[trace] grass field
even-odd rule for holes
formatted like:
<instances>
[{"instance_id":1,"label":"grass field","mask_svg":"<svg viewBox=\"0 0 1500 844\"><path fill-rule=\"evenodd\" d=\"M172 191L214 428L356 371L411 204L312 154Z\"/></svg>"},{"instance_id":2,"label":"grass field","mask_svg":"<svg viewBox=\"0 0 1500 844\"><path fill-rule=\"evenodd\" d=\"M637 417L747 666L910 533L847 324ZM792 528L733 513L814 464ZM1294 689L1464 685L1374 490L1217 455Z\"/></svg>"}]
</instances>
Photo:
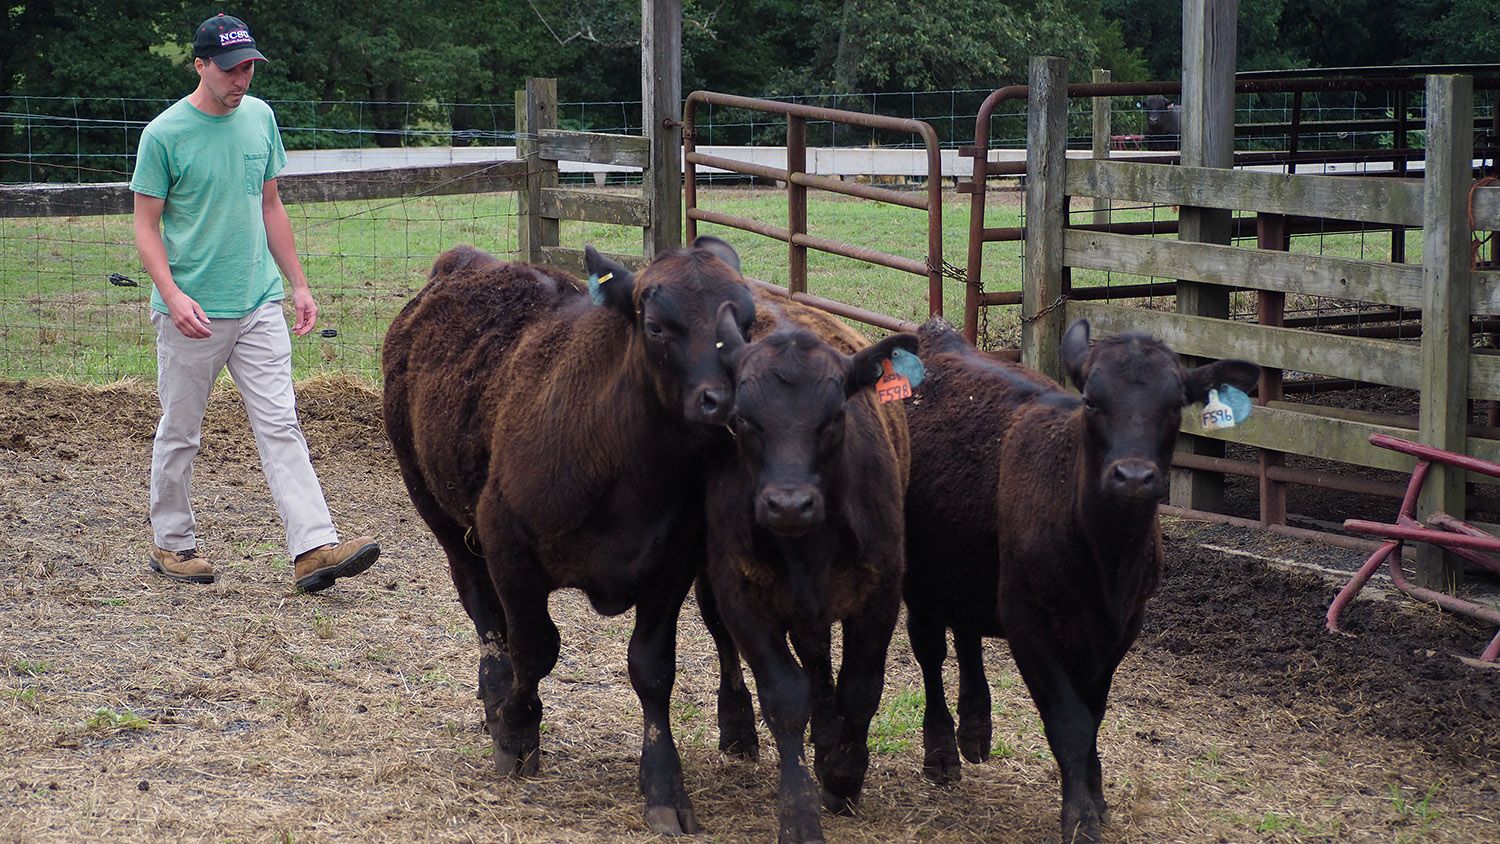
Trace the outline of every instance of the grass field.
<instances>
[{"instance_id":1,"label":"grass field","mask_svg":"<svg viewBox=\"0 0 1500 844\"><path fill-rule=\"evenodd\" d=\"M154 338L146 313L150 285L134 249L128 216L0 219L0 375L15 378L53 376L96 382L128 377L155 379ZM379 348L389 319L422 283L435 255L456 244L471 243L504 257L515 257L517 220L514 194L493 194L299 205L289 207L301 255L321 308L319 328L337 336L312 335L294 342L296 377L342 372L373 380L379 371ZM810 234L919 260L925 257L925 212L815 192L808 201ZM809 292L912 321L927 317L926 278L810 250ZM785 226L785 191L707 186L699 191L700 207ZM746 275L785 286L788 266L787 245L763 236L706 224L699 231L724 237L740 250ZM1293 251L1383 261L1389 252L1388 234L1298 237ZM560 242L575 248L591 243L607 252L640 253L638 229L564 222ZM988 291L1018 289L1022 277L1023 245L1015 242L985 245L984 287ZM969 199L948 191L943 206L944 262L961 269L966 264ZM994 189L987 197L986 227L1021 226L1021 193ZM982 324L982 341L989 346L1014 345L1018 333L1016 308L998 308ZM1076 272L1074 286L1138 283L1147 280L1116 273ZM963 283L951 278L945 281L944 313L955 322L962 321ZM1173 220L1172 208L1142 208L1114 212L1116 221ZM1420 260L1421 232L1408 233L1408 260ZM1247 294L1237 294L1236 310L1254 307ZM110 282L111 274L133 280L137 287Z\"/></svg>"}]
</instances>

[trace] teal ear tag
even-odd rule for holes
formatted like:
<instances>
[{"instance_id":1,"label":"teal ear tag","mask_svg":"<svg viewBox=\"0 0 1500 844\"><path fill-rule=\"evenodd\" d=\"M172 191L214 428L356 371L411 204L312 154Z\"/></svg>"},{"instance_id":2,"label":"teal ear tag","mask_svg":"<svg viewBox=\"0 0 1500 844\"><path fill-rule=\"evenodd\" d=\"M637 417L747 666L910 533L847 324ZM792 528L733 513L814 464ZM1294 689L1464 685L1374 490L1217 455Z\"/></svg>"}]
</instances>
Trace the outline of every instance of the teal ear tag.
<instances>
[{"instance_id":1,"label":"teal ear tag","mask_svg":"<svg viewBox=\"0 0 1500 844\"><path fill-rule=\"evenodd\" d=\"M596 274L590 276L588 283L589 295L591 302L594 306L601 306L605 304L605 300L602 285L612 279L612 272L603 275L602 277Z\"/></svg>"},{"instance_id":2,"label":"teal ear tag","mask_svg":"<svg viewBox=\"0 0 1500 844\"><path fill-rule=\"evenodd\" d=\"M1220 400L1230 408L1234 422L1237 425L1249 418L1252 412L1253 404L1250 398L1244 391L1229 385L1220 385L1217 389Z\"/></svg>"},{"instance_id":3,"label":"teal ear tag","mask_svg":"<svg viewBox=\"0 0 1500 844\"><path fill-rule=\"evenodd\" d=\"M897 347L892 354L892 365L895 372L900 375L905 377L913 388L920 386L925 378L925 366L917 355Z\"/></svg>"}]
</instances>

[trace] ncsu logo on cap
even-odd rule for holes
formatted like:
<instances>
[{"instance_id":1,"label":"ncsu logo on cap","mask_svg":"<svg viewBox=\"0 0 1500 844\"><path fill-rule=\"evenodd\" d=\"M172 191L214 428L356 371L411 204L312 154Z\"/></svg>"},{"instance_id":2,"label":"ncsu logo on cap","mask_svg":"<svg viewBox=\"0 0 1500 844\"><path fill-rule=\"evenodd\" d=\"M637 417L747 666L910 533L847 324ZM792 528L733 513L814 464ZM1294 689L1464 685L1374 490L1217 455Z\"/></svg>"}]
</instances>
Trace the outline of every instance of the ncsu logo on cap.
<instances>
[{"instance_id":1,"label":"ncsu logo on cap","mask_svg":"<svg viewBox=\"0 0 1500 844\"><path fill-rule=\"evenodd\" d=\"M219 39L220 45L225 47L240 44L254 44L253 40L248 31L244 29L238 29L225 32L219 34Z\"/></svg>"}]
</instances>

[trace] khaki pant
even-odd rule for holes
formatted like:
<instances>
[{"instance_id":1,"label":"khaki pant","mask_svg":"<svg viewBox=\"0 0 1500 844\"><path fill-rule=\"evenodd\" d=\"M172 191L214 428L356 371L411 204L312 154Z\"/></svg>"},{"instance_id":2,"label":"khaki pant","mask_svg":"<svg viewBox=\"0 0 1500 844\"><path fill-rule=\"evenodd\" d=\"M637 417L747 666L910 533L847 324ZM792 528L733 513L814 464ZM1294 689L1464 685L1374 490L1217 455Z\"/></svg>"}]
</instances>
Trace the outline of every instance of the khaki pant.
<instances>
[{"instance_id":1,"label":"khaki pant","mask_svg":"<svg viewBox=\"0 0 1500 844\"><path fill-rule=\"evenodd\" d=\"M280 301L268 303L241 319L210 319L211 338L189 339L180 334L168 316L152 310L151 319L157 331L158 389L162 415L153 443L150 496L150 517L157 546L174 552L196 547L196 524L190 501L192 462L199 450L204 413L214 382L226 365L240 392L257 444L265 476L285 526L287 547L291 556L338 540L296 413L291 371L291 342Z\"/></svg>"}]
</instances>

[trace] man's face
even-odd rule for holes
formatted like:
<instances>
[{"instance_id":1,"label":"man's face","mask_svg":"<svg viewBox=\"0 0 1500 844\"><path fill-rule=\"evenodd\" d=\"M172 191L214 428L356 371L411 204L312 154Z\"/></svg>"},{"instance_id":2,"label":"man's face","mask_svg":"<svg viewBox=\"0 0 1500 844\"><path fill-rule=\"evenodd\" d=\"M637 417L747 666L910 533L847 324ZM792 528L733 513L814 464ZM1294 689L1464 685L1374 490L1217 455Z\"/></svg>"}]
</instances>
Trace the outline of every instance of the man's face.
<instances>
[{"instance_id":1,"label":"man's face","mask_svg":"<svg viewBox=\"0 0 1500 844\"><path fill-rule=\"evenodd\" d=\"M240 63L229 70L223 70L210 59L195 59L195 66L203 83L213 102L222 108L221 114L227 114L239 106L248 90L255 71L256 60L248 60Z\"/></svg>"}]
</instances>

